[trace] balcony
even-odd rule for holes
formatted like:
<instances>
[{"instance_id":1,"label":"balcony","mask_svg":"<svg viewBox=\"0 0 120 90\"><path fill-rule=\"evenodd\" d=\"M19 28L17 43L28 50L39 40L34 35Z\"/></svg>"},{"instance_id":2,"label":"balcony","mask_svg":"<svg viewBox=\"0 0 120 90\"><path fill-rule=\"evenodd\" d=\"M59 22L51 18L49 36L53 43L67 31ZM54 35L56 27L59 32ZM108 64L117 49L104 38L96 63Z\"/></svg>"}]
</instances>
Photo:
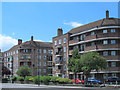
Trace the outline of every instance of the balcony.
<instances>
[{"instance_id":1,"label":"balcony","mask_svg":"<svg viewBox=\"0 0 120 90\"><path fill-rule=\"evenodd\" d=\"M64 46L60 45L55 46L58 48L62 48Z\"/></svg>"},{"instance_id":2,"label":"balcony","mask_svg":"<svg viewBox=\"0 0 120 90\"><path fill-rule=\"evenodd\" d=\"M107 49L116 48L116 49L120 48L120 46L117 44L109 44L105 45L101 44L99 45L91 46L87 46L85 47L85 51L93 50L98 49L98 50Z\"/></svg>"},{"instance_id":3,"label":"balcony","mask_svg":"<svg viewBox=\"0 0 120 90\"><path fill-rule=\"evenodd\" d=\"M62 70L56 70L57 75L58 74L62 74Z\"/></svg>"},{"instance_id":4,"label":"balcony","mask_svg":"<svg viewBox=\"0 0 120 90\"><path fill-rule=\"evenodd\" d=\"M98 38L111 37L119 37L118 33L107 33L105 34L98 34L97 37Z\"/></svg>"},{"instance_id":5,"label":"balcony","mask_svg":"<svg viewBox=\"0 0 120 90\"><path fill-rule=\"evenodd\" d=\"M55 65L63 65L62 61L59 60L55 62Z\"/></svg>"},{"instance_id":6,"label":"balcony","mask_svg":"<svg viewBox=\"0 0 120 90\"><path fill-rule=\"evenodd\" d=\"M72 51L74 50L69 50L69 55L72 55Z\"/></svg>"},{"instance_id":7,"label":"balcony","mask_svg":"<svg viewBox=\"0 0 120 90\"><path fill-rule=\"evenodd\" d=\"M84 39L85 41L93 39L96 39L96 35L88 35L90 36L86 36Z\"/></svg>"},{"instance_id":8,"label":"balcony","mask_svg":"<svg viewBox=\"0 0 120 90\"><path fill-rule=\"evenodd\" d=\"M75 40L71 40L70 39L69 44L78 43L79 41L79 39Z\"/></svg>"},{"instance_id":9,"label":"balcony","mask_svg":"<svg viewBox=\"0 0 120 90\"><path fill-rule=\"evenodd\" d=\"M105 71L109 72L114 71L120 71L120 67L110 67L105 70Z\"/></svg>"},{"instance_id":10,"label":"balcony","mask_svg":"<svg viewBox=\"0 0 120 90\"><path fill-rule=\"evenodd\" d=\"M112 48L116 48L116 49L120 48L120 46L117 44L108 44L106 45L97 45L98 50L99 49L103 49Z\"/></svg>"},{"instance_id":11,"label":"balcony","mask_svg":"<svg viewBox=\"0 0 120 90\"><path fill-rule=\"evenodd\" d=\"M64 56L62 54L64 53L62 52L56 52L56 56Z\"/></svg>"},{"instance_id":12,"label":"balcony","mask_svg":"<svg viewBox=\"0 0 120 90\"><path fill-rule=\"evenodd\" d=\"M116 55L117 56L113 56L107 55L109 56L101 56L103 57L107 60L119 60L120 56Z\"/></svg>"},{"instance_id":13,"label":"balcony","mask_svg":"<svg viewBox=\"0 0 120 90\"><path fill-rule=\"evenodd\" d=\"M93 50L97 49L97 47L95 46L86 46L84 50L86 51Z\"/></svg>"}]
</instances>

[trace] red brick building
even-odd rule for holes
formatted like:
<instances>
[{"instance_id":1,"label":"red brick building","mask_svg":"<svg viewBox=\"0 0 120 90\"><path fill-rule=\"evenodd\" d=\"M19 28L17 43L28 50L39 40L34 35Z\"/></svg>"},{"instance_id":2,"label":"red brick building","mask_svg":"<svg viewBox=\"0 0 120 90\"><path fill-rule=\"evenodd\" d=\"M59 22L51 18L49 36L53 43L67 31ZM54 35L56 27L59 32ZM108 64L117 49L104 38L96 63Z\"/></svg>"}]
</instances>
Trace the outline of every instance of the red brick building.
<instances>
[{"instance_id":1,"label":"red brick building","mask_svg":"<svg viewBox=\"0 0 120 90\"><path fill-rule=\"evenodd\" d=\"M4 65L9 69L10 69L11 72L13 72L13 75L16 75L16 73L20 67L24 65L28 65L31 69L31 75L34 76L39 75L37 74L42 75L52 75L52 43L50 42L45 42L35 41L33 40L33 36L31 36L31 40L29 41L23 42L23 44L21 39L18 39L18 44L14 46L10 49L4 52Z\"/></svg>"},{"instance_id":2,"label":"red brick building","mask_svg":"<svg viewBox=\"0 0 120 90\"><path fill-rule=\"evenodd\" d=\"M53 37L53 64L54 62L53 70L53 74L54 76L58 76L72 78L74 77L72 72L68 72L68 70L67 66L68 60L72 55L72 53L73 49L77 48L79 49L79 53L83 53L81 54L88 52L96 51L103 57L107 60L107 69L103 71L96 72L96 71L91 72L91 76L101 80L105 79L109 76L116 76L120 77L120 19L116 18L110 18L109 15L109 11L106 11L106 18L84 25L76 28L74 28L67 33L65 34L63 34L63 30L62 29L58 29L58 35L55 37ZM78 78L83 79L85 78L82 72L81 72L77 74Z\"/></svg>"}]
</instances>

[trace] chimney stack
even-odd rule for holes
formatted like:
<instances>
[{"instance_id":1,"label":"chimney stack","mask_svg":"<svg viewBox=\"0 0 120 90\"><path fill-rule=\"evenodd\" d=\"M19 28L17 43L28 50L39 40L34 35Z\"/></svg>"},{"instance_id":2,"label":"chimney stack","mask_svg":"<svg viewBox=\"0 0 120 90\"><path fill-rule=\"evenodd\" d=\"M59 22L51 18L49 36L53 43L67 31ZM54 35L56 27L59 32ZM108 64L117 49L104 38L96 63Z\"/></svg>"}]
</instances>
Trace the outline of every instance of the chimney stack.
<instances>
[{"instance_id":1,"label":"chimney stack","mask_svg":"<svg viewBox=\"0 0 120 90\"><path fill-rule=\"evenodd\" d=\"M57 36L63 35L63 31L61 27L61 30L59 27L57 31Z\"/></svg>"},{"instance_id":2,"label":"chimney stack","mask_svg":"<svg viewBox=\"0 0 120 90\"><path fill-rule=\"evenodd\" d=\"M109 11L107 9L106 14L106 19L110 18L109 17Z\"/></svg>"},{"instance_id":3,"label":"chimney stack","mask_svg":"<svg viewBox=\"0 0 120 90\"><path fill-rule=\"evenodd\" d=\"M18 45L20 45L22 43L22 39L18 39Z\"/></svg>"},{"instance_id":4,"label":"chimney stack","mask_svg":"<svg viewBox=\"0 0 120 90\"><path fill-rule=\"evenodd\" d=\"M33 36L31 36L31 41L33 41Z\"/></svg>"}]
</instances>

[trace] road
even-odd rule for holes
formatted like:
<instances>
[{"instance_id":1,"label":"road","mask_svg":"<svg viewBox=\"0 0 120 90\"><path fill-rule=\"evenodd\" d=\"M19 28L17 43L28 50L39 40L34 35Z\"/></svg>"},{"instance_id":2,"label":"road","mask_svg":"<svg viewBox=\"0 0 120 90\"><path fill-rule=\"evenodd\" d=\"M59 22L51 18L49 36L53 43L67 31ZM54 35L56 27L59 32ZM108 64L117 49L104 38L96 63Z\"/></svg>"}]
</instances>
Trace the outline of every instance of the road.
<instances>
[{"instance_id":1,"label":"road","mask_svg":"<svg viewBox=\"0 0 120 90\"><path fill-rule=\"evenodd\" d=\"M6 83L2 84L2 90L34 90L32 89L37 90L120 90L120 89L116 88L111 88L101 87L103 88L97 87L81 87L67 86L58 86L46 85L42 85L38 86L34 84L13 84L7 83L5 84Z\"/></svg>"}]
</instances>

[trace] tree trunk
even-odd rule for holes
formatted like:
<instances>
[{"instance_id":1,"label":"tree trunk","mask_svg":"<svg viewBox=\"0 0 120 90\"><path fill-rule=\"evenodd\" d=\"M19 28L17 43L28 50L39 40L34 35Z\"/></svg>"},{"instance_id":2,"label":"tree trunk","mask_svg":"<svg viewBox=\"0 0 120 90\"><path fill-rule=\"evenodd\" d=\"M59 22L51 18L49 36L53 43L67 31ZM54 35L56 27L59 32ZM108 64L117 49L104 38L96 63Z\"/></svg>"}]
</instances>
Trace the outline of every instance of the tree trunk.
<instances>
[{"instance_id":1,"label":"tree trunk","mask_svg":"<svg viewBox=\"0 0 120 90\"><path fill-rule=\"evenodd\" d=\"M76 83L76 73L74 74L75 78L75 85Z\"/></svg>"},{"instance_id":2,"label":"tree trunk","mask_svg":"<svg viewBox=\"0 0 120 90\"><path fill-rule=\"evenodd\" d=\"M86 76L85 82L86 82L87 85L88 78L90 74L89 72L86 72L85 76Z\"/></svg>"}]
</instances>

